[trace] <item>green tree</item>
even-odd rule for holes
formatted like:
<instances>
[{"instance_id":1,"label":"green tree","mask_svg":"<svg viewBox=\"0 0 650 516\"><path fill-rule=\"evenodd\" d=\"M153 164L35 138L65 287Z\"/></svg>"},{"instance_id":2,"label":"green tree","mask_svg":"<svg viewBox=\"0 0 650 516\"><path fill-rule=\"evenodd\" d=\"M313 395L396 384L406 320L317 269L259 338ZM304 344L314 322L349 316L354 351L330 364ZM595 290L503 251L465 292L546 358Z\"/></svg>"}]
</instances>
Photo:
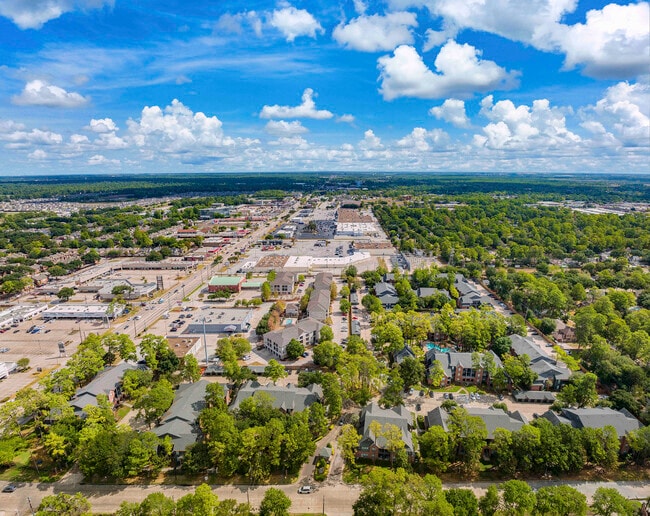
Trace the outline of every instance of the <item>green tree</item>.
<instances>
[{"instance_id":1,"label":"green tree","mask_svg":"<svg viewBox=\"0 0 650 516\"><path fill-rule=\"evenodd\" d=\"M387 385L379 401L380 405L386 408L404 404L403 403L402 394L404 390L404 383L397 369L393 369L388 373Z\"/></svg>"},{"instance_id":2,"label":"green tree","mask_svg":"<svg viewBox=\"0 0 650 516\"><path fill-rule=\"evenodd\" d=\"M171 384L167 379L161 379L152 386L149 392L141 396L138 401L134 404L134 408L139 409L139 417L142 417L145 422L151 426L154 422L158 421L171 405L174 399L174 392Z\"/></svg>"},{"instance_id":3,"label":"green tree","mask_svg":"<svg viewBox=\"0 0 650 516\"><path fill-rule=\"evenodd\" d=\"M598 487L595 492L592 501L591 510L597 516L633 516L638 514L641 505L639 502L627 499L614 488Z\"/></svg>"},{"instance_id":4,"label":"green tree","mask_svg":"<svg viewBox=\"0 0 650 516\"><path fill-rule=\"evenodd\" d=\"M196 382L200 380L201 376L201 372L198 361L195 356L187 353L180 361L180 376L181 380L191 382Z\"/></svg>"},{"instance_id":5,"label":"green tree","mask_svg":"<svg viewBox=\"0 0 650 516\"><path fill-rule=\"evenodd\" d=\"M492 464L503 474L512 475L516 472L517 464L517 459L514 453L512 432L506 429L500 428L494 429L494 438L490 444L491 458Z\"/></svg>"},{"instance_id":6,"label":"green tree","mask_svg":"<svg viewBox=\"0 0 650 516\"><path fill-rule=\"evenodd\" d=\"M271 359L268 363L264 370L264 375L272 380L274 385L275 385L280 378L284 378L288 375L284 367L274 359Z\"/></svg>"},{"instance_id":7,"label":"green tree","mask_svg":"<svg viewBox=\"0 0 650 516\"><path fill-rule=\"evenodd\" d=\"M638 464L644 464L650 457L650 426L646 426L628 433L628 441L633 457Z\"/></svg>"},{"instance_id":8,"label":"green tree","mask_svg":"<svg viewBox=\"0 0 650 516\"><path fill-rule=\"evenodd\" d=\"M511 345L511 341L507 336L503 336L495 339L491 346L492 351L498 356L502 358L510 352Z\"/></svg>"},{"instance_id":9,"label":"green tree","mask_svg":"<svg viewBox=\"0 0 650 516\"><path fill-rule=\"evenodd\" d=\"M340 346L331 341L324 341L313 348L313 359L315 364L331 369L335 368L343 351Z\"/></svg>"},{"instance_id":10,"label":"green tree","mask_svg":"<svg viewBox=\"0 0 650 516\"><path fill-rule=\"evenodd\" d=\"M96 249L92 249L88 251L88 252L81 256L81 261L82 259L83 263L91 265L95 264L99 262L101 258L99 254Z\"/></svg>"},{"instance_id":11,"label":"green tree","mask_svg":"<svg viewBox=\"0 0 650 516\"><path fill-rule=\"evenodd\" d=\"M265 492L262 502L260 504L259 516L288 516L289 514L288 510L291 506L291 500L280 489L270 488Z\"/></svg>"},{"instance_id":12,"label":"green tree","mask_svg":"<svg viewBox=\"0 0 650 516\"><path fill-rule=\"evenodd\" d=\"M448 435L442 427L438 426L432 426L419 438L420 453L424 463L428 469L434 472L444 472L448 467L450 455L450 447Z\"/></svg>"},{"instance_id":13,"label":"green tree","mask_svg":"<svg viewBox=\"0 0 650 516\"><path fill-rule=\"evenodd\" d=\"M69 300L75 293L74 289L71 287L63 287L58 291L57 296L60 300L65 302Z\"/></svg>"},{"instance_id":14,"label":"green tree","mask_svg":"<svg viewBox=\"0 0 650 516\"><path fill-rule=\"evenodd\" d=\"M416 358L410 357L406 357L398 366L400 375L403 381L404 389L408 389L423 382L425 373L424 364Z\"/></svg>"},{"instance_id":15,"label":"green tree","mask_svg":"<svg viewBox=\"0 0 650 516\"><path fill-rule=\"evenodd\" d=\"M429 380L432 386L436 388L441 386L442 381L445 377L445 373L444 369L442 365L439 360L434 360L431 365L429 369Z\"/></svg>"},{"instance_id":16,"label":"green tree","mask_svg":"<svg viewBox=\"0 0 650 516\"><path fill-rule=\"evenodd\" d=\"M122 381L122 390L126 397L131 400L136 401L143 395L146 393L153 379L153 372L148 369L138 369L125 370Z\"/></svg>"},{"instance_id":17,"label":"green tree","mask_svg":"<svg viewBox=\"0 0 650 516\"><path fill-rule=\"evenodd\" d=\"M291 339L286 348L287 357L292 360L296 359L304 353L305 349L303 345L296 339Z\"/></svg>"},{"instance_id":18,"label":"green tree","mask_svg":"<svg viewBox=\"0 0 650 516\"><path fill-rule=\"evenodd\" d=\"M500 485L500 488L503 492L503 500L504 514L511 516L524 516L531 513L535 506L536 499L535 494L530 486L526 482L518 480L510 480Z\"/></svg>"},{"instance_id":19,"label":"green tree","mask_svg":"<svg viewBox=\"0 0 650 516\"><path fill-rule=\"evenodd\" d=\"M62 493L57 494L45 496L39 505L36 514L38 516L46 516L55 513L64 516L85 516L91 514L91 504L80 492L73 495Z\"/></svg>"},{"instance_id":20,"label":"green tree","mask_svg":"<svg viewBox=\"0 0 650 516\"><path fill-rule=\"evenodd\" d=\"M542 487L537 490L536 497L535 514L542 516L585 516L587 513L587 507L586 496L570 486L562 485L554 486Z\"/></svg>"},{"instance_id":21,"label":"green tree","mask_svg":"<svg viewBox=\"0 0 650 516\"><path fill-rule=\"evenodd\" d=\"M350 302L346 299L341 299L339 303L341 312L345 313L343 314L348 314L350 310L351 306Z\"/></svg>"},{"instance_id":22,"label":"green tree","mask_svg":"<svg viewBox=\"0 0 650 516\"><path fill-rule=\"evenodd\" d=\"M222 411L226 411L225 394L224 389L222 385L218 383L214 382L210 383L206 386L206 394L205 399L207 406L211 408L215 408Z\"/></svg>"},{"instance_id":23,"label":"green tree","mask_svg":"<svg viewBox=\"0 0 650 516\"><path fill-rule=\"evenodd\" d=\"M197 486L194 493L190 493L180 498L176 503L175 516L212 516L217 512L219 504L217 495L215 495L207 484L202 484Z\"/></svg>"},{"instance_id":24,"label":"green tree","mask_svg":"<svg viewBox=\"0 0 650 516\"><path fill-rule=\"evenodd\" d=\"M454 456L460 461L460 469L463 474L469 476L477 471L481 455L487 436L487 432L486 425L480 417L476 416L470 416L464 408L457 407L450 413L448 421L448 428Z\"/></svg>"},{"instance_id":25,"label":"green tree","mask_svg":"<svg viewBox=\"0 0 650 516\"><path fill-rule=\"evenodd\" d=\"M574 405L580 408L585 407L594 406L598 400L598 395L596 390L596 386L598 379L596 375L592 373L576 373L570 378L570 382L558 393L557 398L562 402L568 405Z\"/></svg>"},{"instance_id":26,"label":"green tree","mask_svg":"<svg viewBox=\"0 0 650 516\"><path fill-rule=\"evenodd\" d=\"M361 437L353 426L349 424L347 424L342 427L341 433L338 439L338 443L340 447L343 458L350 464L354 466L355 464L355 453L358 447Z\"/></svg>"},{"instance_id":27,"label":"green tree","mask_svg":"<svg viewBox=\"0 0 650 516\"><path fill-rule=\"evenodd\" d=\"M321 328L319 342L321 343L327 341L332 341L334 338L334 334L332 328L326 325Z\"/></svg>"},{"instance_id":28,"label":"green tree","mask_svg":"<svg viewBox=\"0 0 650 516\"><path fill-rule=\"evenodd\" d=\"M382 322L375 322L372 330L375 346L382 348L385 353L389 353L399 351L404 347L404 339L401 328L394 322L390 320L387 320Z\"/></svg>"},{"instance_id":29,"label":"green tree","mask_svg":"<svg viewBox=\"0 0 650 516\"><path fill-rule=\"evenodd\" d=\"M172 516L175 511L175 503L173 499L165 496L162 492L155 492L146 496L140 505L140 514L145 515L168 516ZM123 516L132 516L131 514L125 515Z\"/></svg>"},{"instance_id":30,"label":"green tree","mask_svg":"<svg viewBox=\"0 0 650 516\"><path fill-rule=\"evenodd\" d=\"M526 354L515 357L506 355L503 360L504 370L507 375L516 387L522 390L528 390L537 377L537 373L532 370L530 366L530 357Z\"/></svg>"},{"instance_id":31,"label":"green tree","mask_svg":"<svg viewBox=\"0 0 650 516\"><path fill-rule=\"evenodd\" d=\"M309 408L309 427L313 438L318 438L324 435L328 429L328 421L325 412L325 408L319 403L314 403Z\"/></svg>"},{"instance_id":32,"label":"green tree","mask_svg":"<svg viewBox=\"0 0 650 516\"><path fill-rule=\"evenodd\" d=\"M262 284L261 291L261 296L262 300L266 302L267 301L271 299L272 292L270 282L266 281Z\"/></svg>"},{"instance_id":33,"label":"green tree","mask_svg":"<svg viewBox=\"0 0 650 516\"><path fill-rule=\"evenodd\" d=\"M368 294L363 297L362 301L362 305L371 313L378 313L383 310L383 306L379 298L370 294Z\"/></svg>"},{"instance_id":34,"label":"green tree","mask_svg":"<svg viewBox=\"0 0 650 516\"><path fill-rule=\"evenodd\" d=\"M478 500L471 489L457 488L452 488L445 491L445 497L448 503L452 505L454 509L454 516L478 516Z\"/></svg>"},{"instance_id":35,"label":"green tree","mask_svg":"<svg viewBox=\"0 0 650 516\"><path fill-rule=\"evenodd\" d=\"M497 512L499 508L500 504L500 497L498 489L496 485L492 484L488 488L485 494L479 499L478 503L480 511L482 516L494 516Z\"/></svg>"}]
</instances>

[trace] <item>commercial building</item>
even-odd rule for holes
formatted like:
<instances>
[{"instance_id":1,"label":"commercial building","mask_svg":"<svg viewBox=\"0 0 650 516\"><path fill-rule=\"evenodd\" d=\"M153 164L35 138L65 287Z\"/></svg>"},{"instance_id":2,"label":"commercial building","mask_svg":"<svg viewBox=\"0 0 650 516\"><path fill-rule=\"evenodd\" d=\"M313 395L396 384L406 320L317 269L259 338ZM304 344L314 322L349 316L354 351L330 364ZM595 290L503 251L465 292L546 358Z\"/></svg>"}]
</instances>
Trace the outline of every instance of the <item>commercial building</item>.
<instances>
[{"instance_id":1,"label":"commercial building","mask_svg":"<svg viewBox=\"0 0 650 516\"><path fill-rule=\"evenodd\" d=\"M42 304L38 305L16 305L0 312L0 328L6 328L10 326L30 319L42 313L48 308L48 304Z\"/></svg>"},{"instance_id":2,"label":"commercial building","mask_svg":"<svg viewBox=\"0 0 650 516\"><path fill-rule=\"evenodd\" d=\"M98 280L80 285L77 290L80 292L96 293L102 301L110 301L120 296L124 299L131 300L143 297L151 296L157 289L157 285L155 282L147 283L135 283L127 279L107 279L103 280Z\"/></svg>"},{"instance_id":3,"label":"commercial building","mask_svg":"<svg viewBox=\"0 0 650 516\"><path fill-rule=\"evenodd\" d=\"M46 309L42 313L43 319L114 319L120 316L125 311L125 306L120 304L72 304L62 303Z\"/></svg>"},{"instance_id":4,"label":"commercial building","mask_svg":"<svg viewBox=\"0 0 650 516\"><path fill-rule=\"evenodd\" d=\"M208 291L211 293L222 291L228 291L233 293L237 293L241 292L242 286L246 278L242 276L213 276L210 280L208 286Z\"/></svg>"},{"instance_id":5,"label":"commercial building","mask_svg":"<svg viewBox=\"0 0 650 516\"><path fill-rule=\"evenodd\" d=\"M249 332L253 313L252 309L224 309L215 312L215 314L205 318L194 318L188 323L184 334L200 334L204 332L208 334L216 334L223 333L227 334L242 333Z\"/></svg>"}]
</instances>

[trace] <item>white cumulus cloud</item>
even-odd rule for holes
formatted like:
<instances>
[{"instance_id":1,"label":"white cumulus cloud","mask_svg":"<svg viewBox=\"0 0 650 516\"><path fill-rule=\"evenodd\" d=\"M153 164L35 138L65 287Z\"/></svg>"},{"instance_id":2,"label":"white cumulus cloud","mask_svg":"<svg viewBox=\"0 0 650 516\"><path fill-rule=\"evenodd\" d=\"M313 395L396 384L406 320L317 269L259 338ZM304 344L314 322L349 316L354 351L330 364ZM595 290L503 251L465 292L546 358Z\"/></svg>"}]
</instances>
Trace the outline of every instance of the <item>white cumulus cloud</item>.
<instances>
[{"instance_id":1,"label":"white cumulus cloud","mask_svg":"<svg viewBox=\"0 0 650 516\"><path fill-rule=\"evenodd\" d=\"M46 22L58 18L67 12L71 12L80 9L84 10L101 8L105 6L113 6L115 0L2 0L0 3L0 15L10 19L21 29L40 29Z\"/></svg>"},{"instance_id":2,"label":"white cumulus cloud","mask_svg":"<svg viewBox=\"0 0 650 516\"><path fill-rule=\"evenodd\" d=\"M597 78L623 78L634 77L647 72L650 66L650 39L647 34L650 17L650 4L646 1L631 2L626 5L610 3L601 8L588 11L584 22L569 25L562 22L566 15L575 12L579 0L390 0L390 5L396 9L426 6L432 14L443 18L443 31L427 31L424 49L426 51L440 44L443 36L454 37L462 28L491 33L530 45L539 50L565 54L565 69L581 67L584 74Z\"/></svg>"},{"instance_id":3,"label":"white cumulus cloud","mask_svg":"<svg viewBox=\"0 0 650 516\"><path fill-rule=\"evenodd\" d=\"M264 119L277 118L299 118L322 119L329 119L333 117L333 113L327 110L317 110L313 99L314 91L310 88L306 88L303 93L301 105L295 106L265 105L262 109L259 116Z\"/></svg>"},{"instance_id":4,"label":"white cumulus cloud","mask_svg":"<svg viewBox=\"0 0 650 516\"><path fill-rule=\"evenodd\" d=\"M348 123L352 123L355 121L355 117L353 115L349 114L343 114L337 118L337 122Z\"/></svg>"},{"instance_id":5,"label":"white cumulus cloud","mask_svg":"<svg viewBox=\"0 0 650 516\"><path fill-rule=\"evenodd\" d=\"M574 146L581 141L580 137L566 128L566 118L562 109L551 107L549 101L545 99L534 100L532 106L523 105L517 106L510 100L504 100L494 103L491 95L484 98L481 103L481 114L488 118L491 122L483 128L483 135L474 135L474 144L480 147L486 147L492 149L507 149L526 150Z\"/></svg>"},{"instance_id":6,"label":"white cumulus cloud","mask_svg":"<svg viewBox=\"0 0 650 516\"><path fill-rule=\"evenodd\" d=\"M92 132L99 133L104 133L113 132L119 129L111 118L105 118L103 119L91 119L88 127Z\"/></svg>"},{"instance_id":7,"label":"white cumulus cloud","mask_svg":"<svg viewBox=\"0 0 650 516\"><path fill-rule=\"evenodd\" d=\"M650 71L650 8L647 2L625 5L608 4L601 10L590 10L586 16L586 22L569 26L560 25L556 33L559 49L566 54L565 68L570 69L582 66L584 74L598 78L617 78L634 77Z\"/></svg>"},{"instance_id":8,"label":"white cumulus cloud","mask_svg":"<svg viewBox=\"0 0 650 516\"><path fill-rule=\"evenodd\" d=\"M46 152L41 149L37 149L27 155L28 159L32 160L41 161L47 159L48 156Z\"/></svg>"},{"instance_id":9,"label":"white cumulus cloud","mask_svg":"<svg viewBox=\"0 0 650 516\"><path fill-rule=\"evenodd\" d=\"M359 142L358 147L362 150L380 150L384 148L380 138L376 136L372 130L369 129L364 132L364 138Z\"/></svg>"},{"instance_id":10,"label":"white cumulus cloud","mask_svg":"<svg viewBox=\"0 0 650 516\"><path fill-rule=\"evenodd\" d=\"M95 166L96 165L120 165L120 160L116 159L109 159L102 155L93 155L88 159L87 164Z\"/></svg>"},{"instance_id":11,"label":"white cumulus cloud","mask_svg":"<svg viewBox=\"0 0 650 516\"><path fill-rule=\"evenodd\" d=\"M457 127L467 127L469 124L469 120L466 113L464 101L457 99L446 99L441 106L433 107L430 109L429 113L439 119L441 119Z\"/></svg>"},{"instance_id":12,"label":"white cumulus cloud","mask_svg":"<svg viewBox=\"0 0 650 516\"><path fill-rule=\"evenodd\" d=\"M27 83L20 95L12 97L12 101L16 104L21 105L41 106L48 107L75 108L86 105L89 99L75 92L68 92L64 89L41 80L34 80Z\"/></svg>"},{"instance_id":13,"label":"white cumulus cloud","mask_svg":"<svg viewBox=\"0 0 650 516\"><path fill-rule=\"evenodd\" d=\"M433 146L439 146L448 142L448 135L440 129L434 129L430 131L420 127L415 127L412 132L396 142L396 146L421 152L425 152L431 150Z\"/></svg>"},{"instance_id":14,"label":"white cumulus cloud","mask_svg":"<svg viewBox=\"0 0 650 516\"><path fill-rule=\"evenodd\" d=\"M216 116L207 116L201 112L195 113L175 98L170 105L162 109L158 106L147 106L142 110L140 120L128 120L129 140L144 151L148 150L168 154L193 154L204 157L213 156L236 144L235 140L223 134L222 123ZM247 141L241 140L242 145L246 145Z\"/></svg>"},{"instance_id":15,"label":"white cumulus cloud","mask_svg":"<svg viewBox=\"0 0 650 516\"><path fill-rule=\"evenodd\" d=\"M270 24L281 32L289 42L294 41L296 37L307 36L315 38L317 33L322 33L323 29L319 22L307 11L303 9L297 9L293 6L289 6L272 12Z\"/></svg>"},{"instance_id":16,"label":"white cumulus cloud","mask_svg":"<svg viewBox=\"0 0 650 516\"><path fill-rule=\"evenodd\" d=\"M605 96L593 106L589 106L582 110L581 114L585 120L581 126L595 134L607 134L614 135L618 141L629 146L650 146L650 86L647 82L631 84L627 82L621 82L607 89Z\"/></svg>"},{"instance_id":17,"label":"white cumulus cloud","mask_svg":"<svg viewBox=\"0 0 650 516\"><path fill-rule=\"evenodd\" d=\"M289 122L282 120L274 121L276 120L270 120L265 127L266 132L274 136L289 136L303 134L309 131L308 129L302 125L300 121L295 121Z\"/></svg>"},{"instance_id":18,"label":"white cumulus cloud","mask_svg":"<svg viewBox=\"0 0 650 516\"><path fill-rule=\"evenodd\" d=\"M392 56L382 56L378 61L381 83L380 91L387 101L400 97L431 98L441 98L453 94L460 97L466 97L476 92L498 89L507 89L516 85L517 72L508 72L492 61L480 59L481 51L468 44L459 44L451 39L441 49L434 63L437 73L428 68L421 57L413 47L404 45L396 48Z\"/></svg>"},{"instance_id":19,"label":"white cumulus cloud","mask_svg":"<svg viewBox=\"0 0 650 516\"><path fill-rule=\"evenodd\" d=\"M367 16L363 15L351 20L346 24L341 23L333 30L333 37L338 43L347 48L360 51L369 52L392 50L400 44L412 44L414 39L411 29L418 25L415 13L405 11L389 13L385 15L373 15Z\"/></svg>"}]
</instances>

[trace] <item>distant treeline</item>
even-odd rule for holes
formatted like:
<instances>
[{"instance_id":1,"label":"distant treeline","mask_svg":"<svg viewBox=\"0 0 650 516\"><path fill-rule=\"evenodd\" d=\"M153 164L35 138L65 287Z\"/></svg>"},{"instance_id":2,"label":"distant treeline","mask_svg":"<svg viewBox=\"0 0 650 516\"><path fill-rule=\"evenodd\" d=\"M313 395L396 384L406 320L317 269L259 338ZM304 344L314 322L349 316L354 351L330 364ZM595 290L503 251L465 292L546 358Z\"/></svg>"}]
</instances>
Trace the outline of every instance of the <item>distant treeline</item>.
<instances>
[{"instance_id":1,"label":"distant treeline","mask_svg":"<svg viewBox=\"0 0 650 516\"><path fill-rule=\"evenodd\" d=\"M369 191L392 197L413 194L426 194L457 195L471 193L486 193L498 195L538 195L548 199L567 198L597 202L632 201L650 201L650 182L647 177L615 175L583 176L578 175L544 176L529 174L478 174L372 173L318 173L231 173L183 175L142 175L132 179L122 176L89 175L85 176L45 176L25 178L0 178L0 200L53 197L73 201L88 201L114 199L135 199L175 195L246 194L275 197L289 191L319 192L338 191L352 188L351 194Z\"/></svg>"}]
</instances>

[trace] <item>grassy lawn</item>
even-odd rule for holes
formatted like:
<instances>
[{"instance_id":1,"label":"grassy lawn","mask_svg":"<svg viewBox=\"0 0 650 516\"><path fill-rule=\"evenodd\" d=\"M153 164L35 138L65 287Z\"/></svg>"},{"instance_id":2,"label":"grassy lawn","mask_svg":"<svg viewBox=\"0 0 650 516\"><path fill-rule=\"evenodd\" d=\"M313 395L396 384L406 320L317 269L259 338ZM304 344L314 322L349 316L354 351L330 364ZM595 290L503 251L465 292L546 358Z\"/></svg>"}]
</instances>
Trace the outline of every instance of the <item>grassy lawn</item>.
<instances>
[{"instance_id":1,"label":"grassy lawn","mask_svg":"<svg viewBox=\"0 0 650 516\"><path fill-rule=\"evenodd\" d=\"M116 416L116 421L120 421L129 413L131 409L129 406L124 405L118 409Z\"/></svg>"},{"instance_id":2,"label":"grassy lawn","mask_svg":"<svg viewBox=\"0 0 650 516\"><path fill-rule=\"evenodd\" d=\"M442 388L433 388L434 392L458 392L465 388L462 387L457 385L452 385Z\"/></svg>"}]
</instances>

